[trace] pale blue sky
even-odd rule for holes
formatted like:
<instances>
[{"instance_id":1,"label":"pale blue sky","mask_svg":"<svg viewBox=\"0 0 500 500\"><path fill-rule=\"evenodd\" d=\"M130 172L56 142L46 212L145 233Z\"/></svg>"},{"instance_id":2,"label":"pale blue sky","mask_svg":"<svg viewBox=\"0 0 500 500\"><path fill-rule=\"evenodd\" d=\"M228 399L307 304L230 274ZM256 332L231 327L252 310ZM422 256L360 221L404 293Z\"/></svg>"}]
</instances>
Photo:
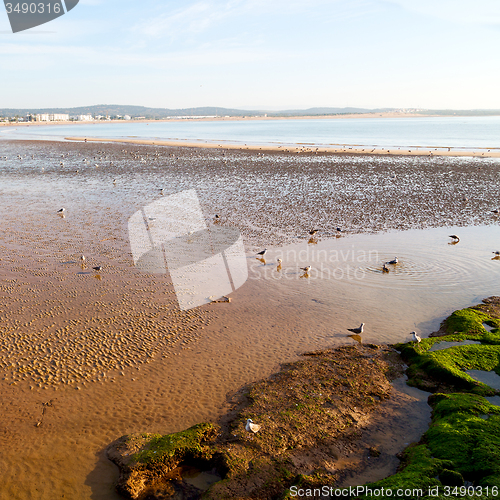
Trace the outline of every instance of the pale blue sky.
<instances>
[{"instance_id":1,"label":"pale blue sky","mask_svg":"<svg viewBox=\"0 0 500 500\"><path fill-rule=\"evenodd\" d=\"M12 34L5 9L0 5L0 107L60 107L99 104L129 104L171 108L207 106L268 109L284 109L320 106L459 108L500 108L500 0L494 0L236 0L190 0L182 2L150 0L81 0L71 12L49 23L25 32Z\"/></svg>"}]
</instances>

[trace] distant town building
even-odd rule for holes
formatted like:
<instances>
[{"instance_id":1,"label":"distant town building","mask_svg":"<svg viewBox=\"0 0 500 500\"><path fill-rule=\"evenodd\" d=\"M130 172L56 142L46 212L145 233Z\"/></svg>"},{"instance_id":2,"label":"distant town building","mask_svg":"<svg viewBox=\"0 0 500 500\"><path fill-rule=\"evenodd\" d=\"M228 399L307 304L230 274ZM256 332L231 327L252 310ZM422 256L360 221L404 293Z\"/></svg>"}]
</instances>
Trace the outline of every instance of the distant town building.
<instances>
[{"instance_id":1,"label":"distant town building","mask_svg":"<svg viewBox=\"0 0 500 500\"><path fill-rule=\"evenodd\" d=\"M129 115L124 115L123 118L125 120L131 120L131 116Z\"/></svg>"},{"instance_id":2,"label":"distant town building","mask_svg":"<svg viewBox=\"0 0 500 500\"><path fill-rule=\"evenodd\" d=\"M37 114L36 117L36 121L69 121L69 114Z\"/></svg>"},{"instance_id":3,"label":"distant town building","mask_svg":"<svg viewBox=\"0 0 500 500\"><path fill-rule=\"evenodd\" d=\"M88 114L84 115L77 115L77 120L80 121L91 121L93 120L93 116L91 114Z\"/></svg>"}]
</instances>

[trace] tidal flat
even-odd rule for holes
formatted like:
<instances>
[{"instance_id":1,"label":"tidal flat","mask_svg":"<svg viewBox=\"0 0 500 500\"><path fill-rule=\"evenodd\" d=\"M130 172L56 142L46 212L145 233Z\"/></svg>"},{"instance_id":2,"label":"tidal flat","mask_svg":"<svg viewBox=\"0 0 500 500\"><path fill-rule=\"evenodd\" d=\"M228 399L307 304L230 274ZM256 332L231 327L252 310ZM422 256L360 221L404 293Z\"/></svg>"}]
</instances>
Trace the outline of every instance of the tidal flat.
<instances>
[{"instance_id":1,"label":"tidal flat","mask_svg":"<svg viewBox=\"0 0 500 500\"><path fill-rule=\"evenodd\" d=\"M365 342L403 342L415 327L425 337L452 311L476 303L478 297L496 294L500 265L491 252L500 250L499 219L491 212L500 198L500 161L490 158L388 157L232 151L111 144L8 141L0 143L0 208L2 236L0 243L0 390L1 498L31 498L116 499L117 470L105 456L105 447L119 436L136 432L164 434L181 431L202 421L217 421L231 407L227 397L248 383L274 374L281 363L294 361L303 352L354 343L346 329L367 322ZM219 224L238 228L245 240L251 279L232 295L232 303L209 304L185 313L179 310L169 275L147 275L132 266L126 223L131 214L159 197L195 188L208 223L219 213ZM282 281L276 279L275 255L295 244L303 248L352 251L376 249L378 260L355 262L363 270L362 279L300 279L298 260L285 261ZM380 271L381 261L393 259L396 246L402 265L384 277ZM265 264L255 260L255 253L268 246L270 257ZM458 245L449 245L449 226L463 238ZM311 244L308 232L314 228L322 230ZM64 207L64 218L56 212Z\"/></svg>"}]
</instances>

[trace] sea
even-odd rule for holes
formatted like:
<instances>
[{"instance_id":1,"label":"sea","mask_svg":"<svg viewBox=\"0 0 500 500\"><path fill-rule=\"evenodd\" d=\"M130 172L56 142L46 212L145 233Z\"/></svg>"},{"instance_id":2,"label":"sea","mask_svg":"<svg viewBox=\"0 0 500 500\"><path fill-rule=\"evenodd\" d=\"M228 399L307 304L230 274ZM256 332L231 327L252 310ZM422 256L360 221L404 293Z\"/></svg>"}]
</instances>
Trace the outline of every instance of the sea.
<instances>
[{"instance_id":1,"label":"sea","mask_svg":"<svg viewBox=\"0 0 500 500\"><path fill-rule=\"evenodd\" d=\"M458 116L454 117L406 117L388 118L382 117L346 119L338 118L296 119L265 119L196 121L189 119L178 121L159 121L145 122L129 121L106 123L75 123L45 127L22 126L0 129L0 138L62 140L67 137L82 136L100 138L200 142L223 144L266 145L351 146L395 147L450 148L465 150L486 149L500 149L500 116Z\"/></svg>"}]
</instances>

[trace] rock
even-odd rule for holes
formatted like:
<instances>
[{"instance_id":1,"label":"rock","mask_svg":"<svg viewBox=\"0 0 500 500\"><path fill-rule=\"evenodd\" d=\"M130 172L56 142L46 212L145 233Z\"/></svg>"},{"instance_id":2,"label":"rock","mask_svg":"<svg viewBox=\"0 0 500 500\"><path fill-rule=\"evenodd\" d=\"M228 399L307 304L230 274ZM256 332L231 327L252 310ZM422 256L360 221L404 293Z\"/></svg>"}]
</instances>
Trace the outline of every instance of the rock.
<instances>
[{"instance_id":1,"label":"rock","mask_svg":"<svg viewBox=\"0 0 500 500\"><path fill-rule=\"evenodd\" d=\"M194 490L174 473L177 467L187 461L209 461L214 453L212 448L207 444L216 438L220 430L219 426L208 423L202 423L180 432L166 435L150 434L135 434L123 436L107 447L107 457L120 468L120 475L116 489L127 498L135 500L151 494L154 496L155 484L165 482L165 480L175 480L176 487L172 481L169 486L173 487L176 493L180 493L182 499L195 498ZM201 492L195 488L198 496Z\"/></svg>"}]
</instances>

